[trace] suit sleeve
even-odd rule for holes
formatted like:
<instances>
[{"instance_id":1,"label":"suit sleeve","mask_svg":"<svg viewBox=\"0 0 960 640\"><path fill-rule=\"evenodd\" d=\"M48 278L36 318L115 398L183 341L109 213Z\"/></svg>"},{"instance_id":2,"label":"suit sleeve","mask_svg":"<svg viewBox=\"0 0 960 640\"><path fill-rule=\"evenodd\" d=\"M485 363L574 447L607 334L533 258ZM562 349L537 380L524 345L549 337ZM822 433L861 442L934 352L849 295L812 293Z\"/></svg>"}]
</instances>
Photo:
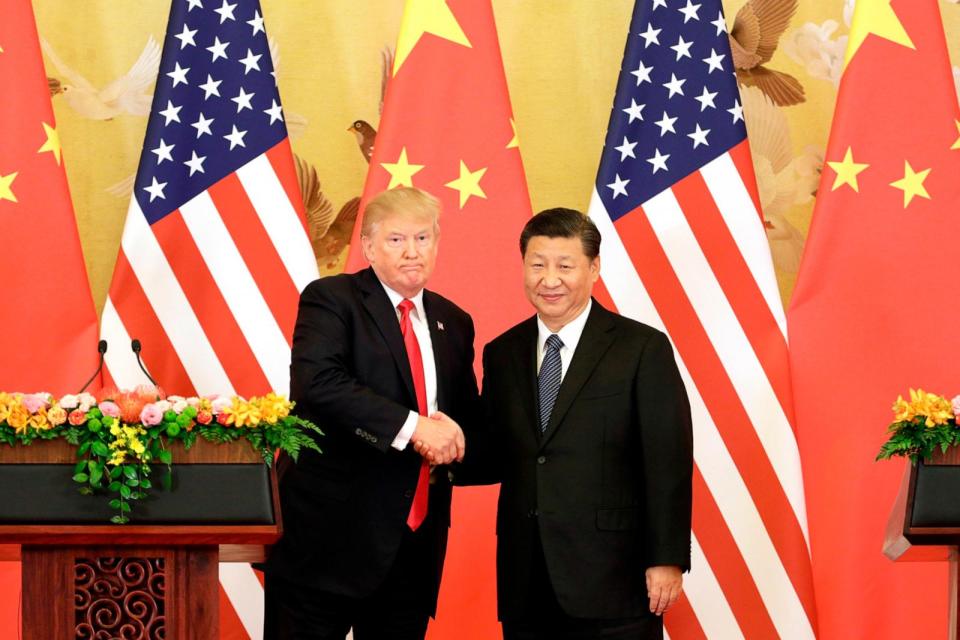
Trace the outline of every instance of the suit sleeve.
<instances>
[{"instance_id":1,"label":"suit sleeve","mask_svg":"<svg viewBox=\"0 0 960 640\"><path fill-rule=\"evenodd\" d=\"M648 566L675 565L687 572L690 567L693 450L691 415L686 391L675 361L672 346L664 334L657 332L646 344L642 353L636 383L643 456L643 476L646 511L645 548Z\"/></svg>"},{"instance_id":2,"label":"suit sleeve","mask_svg":"<svg viewBox=\"0 0 960 640\"><path fill-rule=\"evenodd\" d=\"M345 303L327 288L314 283L306 288L301 296L294 334L291 361L291 397L296 401L307 405L312 413L320 417L321 427L326 430L343 429L384 452L391 450L391 444L402 427L410 412L409 408L377 393L357 380L350 366L351 358L349 351L354 341L350 315L344 312Z\"/></svg>"}]
</instances>

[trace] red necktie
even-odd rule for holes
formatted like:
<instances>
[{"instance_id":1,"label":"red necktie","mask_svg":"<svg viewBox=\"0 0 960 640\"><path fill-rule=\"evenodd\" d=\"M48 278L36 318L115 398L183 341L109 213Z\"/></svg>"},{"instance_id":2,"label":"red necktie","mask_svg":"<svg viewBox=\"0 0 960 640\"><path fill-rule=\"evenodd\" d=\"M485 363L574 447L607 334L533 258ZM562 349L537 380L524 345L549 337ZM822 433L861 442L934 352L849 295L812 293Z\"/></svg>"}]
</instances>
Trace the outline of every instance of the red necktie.
<instances>
[{"instance_id":1,"label":"red necktie","mask_svg":"<svg viewBox=\"0 0 960 640\"><path fill-rule=\"evenodd\" d=\"M418 408L418 412L422 415L427 416L427 405L425 381L422 357L418 341L413 329L410 317L410 313L414 306L412 301L405 299L399 304L401 330L411 369ZM408 526L414 531L421 525L427 514L430 470L428 462L423 458L421 465L417 485L410 512L407 519Z\"/></svg>"}]
</instances>

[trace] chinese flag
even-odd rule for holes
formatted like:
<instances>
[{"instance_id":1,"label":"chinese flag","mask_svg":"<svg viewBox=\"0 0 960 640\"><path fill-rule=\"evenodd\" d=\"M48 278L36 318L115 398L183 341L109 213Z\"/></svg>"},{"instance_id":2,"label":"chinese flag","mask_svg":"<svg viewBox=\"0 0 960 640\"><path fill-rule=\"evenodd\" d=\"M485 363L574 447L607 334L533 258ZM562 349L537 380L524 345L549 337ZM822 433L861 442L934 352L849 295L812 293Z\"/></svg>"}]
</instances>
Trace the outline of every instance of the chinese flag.
<instances>
[{"instance_id":1,"label":"chinese flag","mask_svg":"<svg viewBox=\"0 0 960 640\"><path fill-rule=\"evenodd\" d=\"M3 292L0 312L0 391L51 392L58 395L77 391L96 366L97 327L96 318L61 156L61 151L30 0L5 1L0 28L0 244L0 280ZM16 563L0 561L0 637L17 637L19 570ZM0 559L8 559L1 549Z\"/></svg>"},{"instance_id":2,"label":"chinese flag","mask_svg":"<svg viewBox=\"0 0 960 640\"><path fill-rule=\"evenodd\" d=\"M437 267L427 287L444 295L472 314L476 325L478 354L483 345L501 332L534 312L523 296L518 236L531 212L490 0L407 0L400 30L393 73L387 89L381 122L364 191L364 202L384 189L405 185L425 189L442 200L440 248ZM457 489L453 507L453 519L437 618L432 624L429 637L487 640L500 635L495 610L495 548L494 519L497 488ZM351 271L364 267L357 226L346 270Z\"/></svg>"},{"instance_id":3,"label":"chinese flag","mask_svg":"<svg viewBox=\"0 0 960 640\"><path fill-rule=\"evenodd\" d=\"M815 585L822 638L943 638L947 630L947 563L893 563L881 554L885 524L904 470L904 462L873 462L892 419L891 403L913 386L952 397L960 391L960 296L956 295L958 266L954 240L960 236L960 125L943 28L936 0L862 0L857 3L815 212L788 318L796 411L808 506Z\"/></svg>"},{"instance_id":4,"label":"chinese flag","mask_svg":"<svg viewBox=\"0 0 960 640\"><path fill-rule=\"evenodd\" d=\"M97 349L96 318L61 156L61 149L30 0L6 1L0 26L0 208L0 280L3 284L0 326L0 391L51 392L57 395L78 391L96 367Z\"/></svg>"}]
</instances>

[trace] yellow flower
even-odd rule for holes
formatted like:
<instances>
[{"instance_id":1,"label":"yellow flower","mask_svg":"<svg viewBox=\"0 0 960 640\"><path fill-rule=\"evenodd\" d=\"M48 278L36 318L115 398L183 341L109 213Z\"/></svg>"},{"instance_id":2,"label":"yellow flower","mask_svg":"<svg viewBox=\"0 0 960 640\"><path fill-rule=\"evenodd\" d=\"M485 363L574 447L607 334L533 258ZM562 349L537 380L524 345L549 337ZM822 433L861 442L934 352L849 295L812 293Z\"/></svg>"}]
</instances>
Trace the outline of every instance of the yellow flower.
<instances>
[{"instance_id":1,"label":"yellow flower","mask_svg":"<svg viewBox=\"0 0 960 640\"><path fill-rule=\"evenodd\" d=\"M9 426L15 429L17 433L25 433L27 429L27 423L30 416L26 409L21 402L17 401L11 406L7 418L7 422Z\"/></svg>"},{"instance_id":2,"label":"yellow flower","mask_svg":"<svg viewBox=\"0 0 960 640\"><path fill-rule=\"evenodd\" d=\"M125 460L126 456L126 452L122 450L116 450L108 462L108 464L113 465L118 465L122 464Z\"/></svg>"},{"instance_id":3,"label":"yellow flower","mask_svg":"<svg viewBox=\"0 0 960 640\"><path fill-rule=\"evenodd\" d=\"M909 389L910 401L906 402L900 395L893 406L896 422L908 422L918 417L924 418L924 423L927 428L932 428L946 423L955 418L950 401L939 395L928 393L921 389Z\"/></svg>"},{"instance_id":4,"label":"yellow flower","mask_svg":"<svg viewBox=\"0 0 960 640\"><path fill-rule=\"evenodd\" d=\"M37 412L29 417L27 423L27 427L38 431L53 428L47 417L47 410L42 406Z\"/></svg>"},{"instance_id":5,"label":"yellow flower","mask_svg":"<svg viewBox=\"0 0 960 640\"><path fill-rule=\"evenodd\" d=\"M240 399L235 397L232 402L232 405L223 409L218 417L218 421L222 424L235 426L237 428L241 428L245 426L255 426L259 424L261 420L261 413L259 407L255 404L251 402L245 402Z\"/></svg>"},{"instance_id":6,"label":"yellow flower","mask_svg":"<svg viewBox=\"0 0 960 640\"><path fill-rule=\"evenodd\" d=\"M277 421L288 416L291 409L291 403L281 396L271 392L260 398L254 398L250 402L256 402L260 409L262 421L271 424L276 424Z\"/></svg>"},{"instance_id":7,"label":"yellow flower","mask_svg":"<svg viewBox=\"0 0 960 640\"><path fill-rule=\"evenodd\" d=\"M9 415L13 404L14 404L14 398L5 392L0 392L0 423L4 422Z\"/></svg>"},{"instance_id":8,"label":"yellow flower","mask_svg":"<svg viewBox=\"0 0 960 640\"><path fill-rule=\"evenodd\" d=\"M65 423L67 419L67 412L62 407L56 404L47 409L47 417L52 426L58 426Z\"/></svg>"}]
</instances>

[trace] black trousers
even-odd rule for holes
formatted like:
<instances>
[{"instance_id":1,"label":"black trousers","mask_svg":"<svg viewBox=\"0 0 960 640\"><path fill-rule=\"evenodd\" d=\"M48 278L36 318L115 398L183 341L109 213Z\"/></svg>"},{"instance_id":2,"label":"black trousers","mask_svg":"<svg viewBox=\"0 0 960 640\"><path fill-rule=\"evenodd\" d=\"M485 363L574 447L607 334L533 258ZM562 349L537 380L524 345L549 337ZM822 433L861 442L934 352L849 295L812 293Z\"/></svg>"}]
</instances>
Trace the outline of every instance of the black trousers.
<instances>
[{"instance_id":1,"label":"black trousers","mask_svg":"<svg viewBox=\"0 0 960 640\"><path fill-rule=\"evenodd\" d=\"M576 618L568 615L559 604L547 571L542 545L537 534L532 555L533 562L529 592L526 601L528 605L523 615L517 619L503 620L504 640L663 640L663 619L651 614L636 618L608 620Z\"/></svg>"},{"instance_id":2,"label":"black trousers","mask_svg":"<svg viewBox=\"0 0 960 640\"><path fill-rule=\"evenodd\" d=\"M265 619L264 640L343 640L349 630L353 629L354 640L423 640L433 609L431 602L435 594L424 594L424 586L428 581L423 572L435 572L436 544L437 538L431 528L445 524L435 523L429 515L416 533L406 530L396 558L383 583L370 596L355 598L310 588L283 580L268 572L265 576Z\"/></svg>"}]
</instances>

